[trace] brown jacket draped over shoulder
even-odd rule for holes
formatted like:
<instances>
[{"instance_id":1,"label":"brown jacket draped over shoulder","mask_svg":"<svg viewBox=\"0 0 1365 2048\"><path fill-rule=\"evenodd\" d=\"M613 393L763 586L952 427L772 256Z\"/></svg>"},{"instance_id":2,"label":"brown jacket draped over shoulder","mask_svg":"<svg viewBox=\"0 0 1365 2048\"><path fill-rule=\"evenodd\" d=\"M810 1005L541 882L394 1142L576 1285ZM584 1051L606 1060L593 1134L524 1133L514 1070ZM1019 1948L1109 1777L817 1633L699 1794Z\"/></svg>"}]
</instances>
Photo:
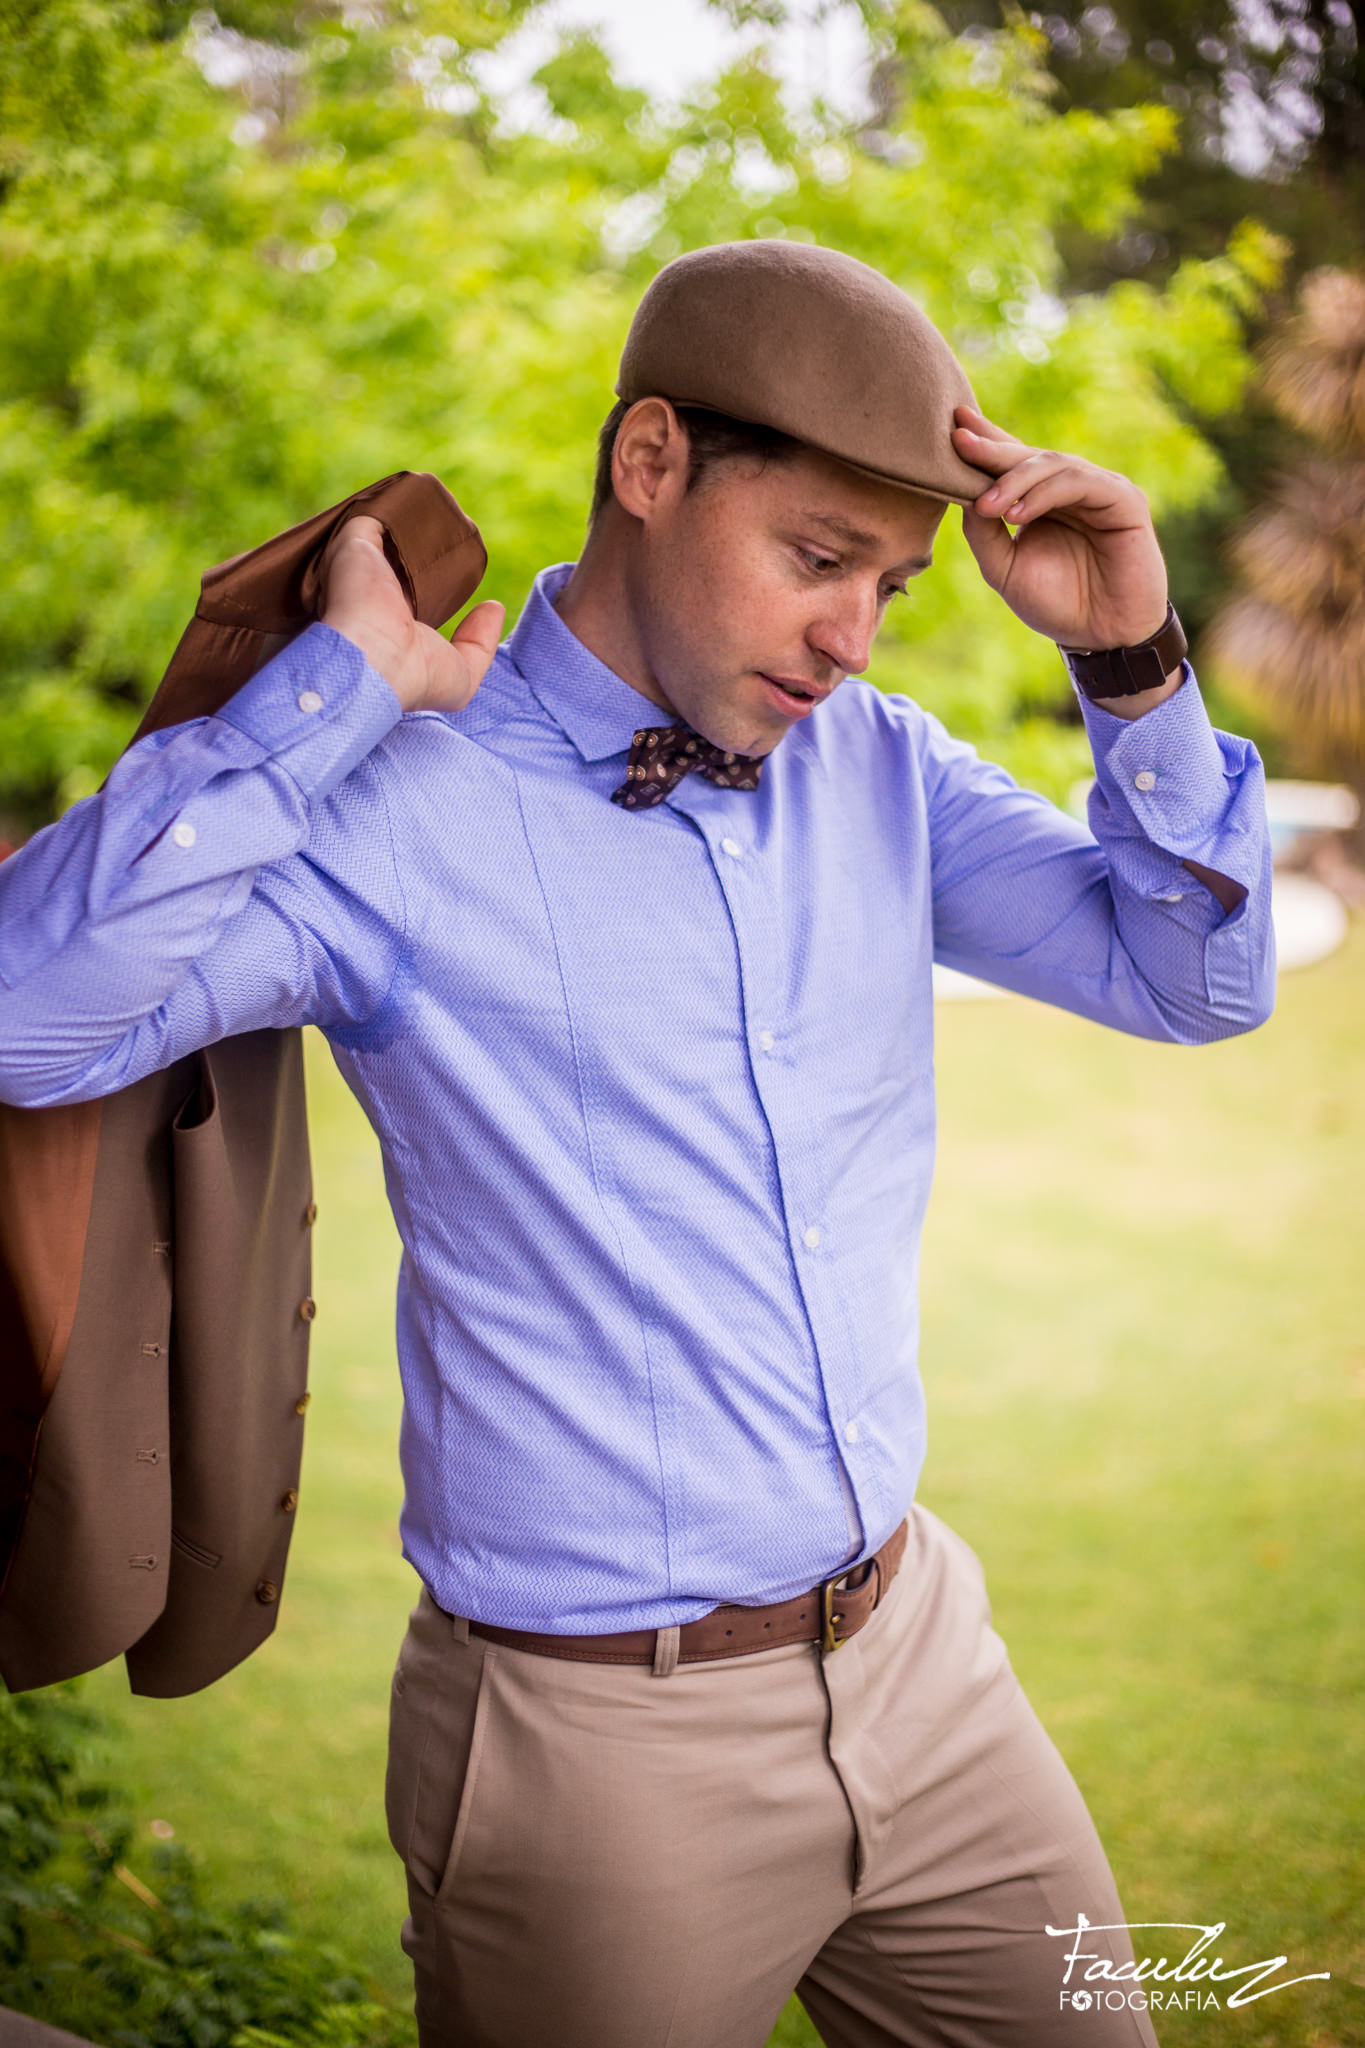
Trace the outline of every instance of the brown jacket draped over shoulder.
<instances>
[{"instance_id":1,"label":"brown jacket draped over shoulder","mask_svg":"<svg viewBox=\"0 0 1365 2048\"><path fill-rule=\"evenodd\" d=\"M204 1688L256 1649L274 1626L297 1498L307 1377L313 1208L300 1032L259 1031L218 1042L103 1100L32 1110L0 1105L0 1673L11 1692L46 1685L125 1655L132 1691L169 1698ZM404 471L205 574L198 606L135 737L214 712L317 614L320 555L345 517L362 510L384 524L386 551L421 622L438 627L464 605L481 580L487 559L477 530L436 477Z\"/></svg>"}]
</instances>

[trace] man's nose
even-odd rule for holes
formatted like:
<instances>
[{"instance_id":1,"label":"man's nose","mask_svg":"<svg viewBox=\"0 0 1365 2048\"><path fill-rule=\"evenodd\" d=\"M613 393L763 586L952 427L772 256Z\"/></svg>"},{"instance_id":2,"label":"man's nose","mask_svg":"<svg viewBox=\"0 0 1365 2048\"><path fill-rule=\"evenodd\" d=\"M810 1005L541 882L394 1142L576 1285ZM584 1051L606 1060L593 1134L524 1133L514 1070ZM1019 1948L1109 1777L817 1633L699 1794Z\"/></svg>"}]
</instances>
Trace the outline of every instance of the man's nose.
<instances>
[{"instance_id":1,"label":"man's nose","mask_svg":"<svg viewBox=\"0 0 1365 2048\"><path fill-rule=\"evenodd\" d=\"M880 620L880 606L875 593L869 596L854 589L839 594L835 602L831 592L818 619L812 623L807 635L809 646L841 674L859 675L869 664L873 642Z\"/></svg>"}]
</instances>

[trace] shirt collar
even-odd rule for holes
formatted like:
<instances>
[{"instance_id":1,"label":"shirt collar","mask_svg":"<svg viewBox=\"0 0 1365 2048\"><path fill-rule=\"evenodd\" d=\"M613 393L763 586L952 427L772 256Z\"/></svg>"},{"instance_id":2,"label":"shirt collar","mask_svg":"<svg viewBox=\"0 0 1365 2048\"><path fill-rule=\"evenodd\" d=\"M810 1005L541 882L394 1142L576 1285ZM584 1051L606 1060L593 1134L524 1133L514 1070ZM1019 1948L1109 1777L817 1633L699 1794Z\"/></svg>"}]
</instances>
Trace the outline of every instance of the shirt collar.
<instances>
[{"instance_id":1,"label":"shirt collar","mask_svg":"<svg viewBox=\"0 0 1365 2048\"><path fill-rule=\"evenodd\" d=\"M586 762L629 751L636 730L676 722L607 667L569 630L555 609L553 599L568 581L575 564L563 563L541 571L505 649L547 713L562 728Z\"/></svg>"}]
</instances>

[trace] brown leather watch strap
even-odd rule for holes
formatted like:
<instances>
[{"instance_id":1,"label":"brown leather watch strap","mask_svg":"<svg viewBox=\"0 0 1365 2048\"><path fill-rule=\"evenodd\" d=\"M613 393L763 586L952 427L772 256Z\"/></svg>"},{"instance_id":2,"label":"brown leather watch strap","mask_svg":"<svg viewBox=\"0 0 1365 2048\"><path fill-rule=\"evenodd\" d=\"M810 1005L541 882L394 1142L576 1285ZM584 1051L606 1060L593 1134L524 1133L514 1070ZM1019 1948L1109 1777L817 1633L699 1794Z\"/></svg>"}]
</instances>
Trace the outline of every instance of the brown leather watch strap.
<instances>
[{"instance_id":1,"label":"brown leather watch strap","mask_svg":"<svg viewBox=\"0 0 1365 2048\"><path fill-rule=\"evenodd\" d=\"M1186 635L1173 607L1168 600L1166 617L1155 634L1137 645L1105 649L1085 649L1062 646L1060 652L1077 685L1091 701L1135 695L1161 686L1182 661L1188 650Z\"/></svg>"},{"instance_id":2,"label":"brown leather watch strap","mask_svg":"<svg viewBox=\"0 0 1365 2048\"><path fill-rule=\"evenodd\" d=\"M827 1649L833 1649L864 1627L889 1588L901 1563L907 1540L907 1524L903 1521L872 1559L790 1600L765 1606L724 1605L679 1628L678 1663L712 1661L804 1641L818 1641ZM470 1620L469 1633L512 1648L571 1661L617 1664L651 1664L655 1658L657 1630L645 1629L606 1635L558 1635L514 1630Z\"/></svg>"}]
</instances>

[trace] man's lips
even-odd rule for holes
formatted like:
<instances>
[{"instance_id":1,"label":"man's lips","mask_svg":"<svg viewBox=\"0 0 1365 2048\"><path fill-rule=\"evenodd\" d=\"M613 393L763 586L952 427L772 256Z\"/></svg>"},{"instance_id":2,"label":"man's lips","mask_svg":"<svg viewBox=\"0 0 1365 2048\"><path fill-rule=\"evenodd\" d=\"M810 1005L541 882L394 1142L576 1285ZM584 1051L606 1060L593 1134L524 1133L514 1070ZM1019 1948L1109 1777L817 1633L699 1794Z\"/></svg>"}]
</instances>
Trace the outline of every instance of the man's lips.
<instances>
[{"instance_id":1,"label":"man's lips","mask_svg":"<svg viewBox=\"0 0 1365 2048\"><path fill-rule=\"evenodd\" d=\"M759 672L775 701L788 715L803 716L832 693L833 685L819 685L803 679L777 676L767 672Z\"/></svg>"}]
</instances>

